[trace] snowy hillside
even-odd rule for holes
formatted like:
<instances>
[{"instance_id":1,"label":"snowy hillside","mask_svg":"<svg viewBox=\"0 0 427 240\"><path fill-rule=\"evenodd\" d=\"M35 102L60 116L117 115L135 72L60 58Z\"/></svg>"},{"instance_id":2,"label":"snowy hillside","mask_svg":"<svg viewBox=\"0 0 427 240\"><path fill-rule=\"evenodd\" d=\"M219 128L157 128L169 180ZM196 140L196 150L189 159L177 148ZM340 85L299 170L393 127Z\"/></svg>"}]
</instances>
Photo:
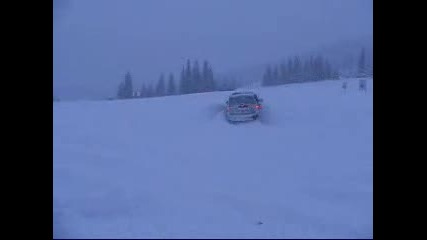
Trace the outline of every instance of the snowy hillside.
<instances>
[{"instance_id":1,"label":"snowy hillside","mask_svg":"<svg viewBox=\"0 0 427 240\"><path fill-rule=\"evenodd\" d=\"M357 79L351 79L346 91L341 88L342 80L280 86L257 89L266 106L261 121L233 125L224 121L221 110L229 92L220 92L135 100L87 102L58 102L53 104L53 123L54 237L61 238L373 238L373 119L372 79L368 80L368 93L358 92Z\"/></svg>"}]
</instances>

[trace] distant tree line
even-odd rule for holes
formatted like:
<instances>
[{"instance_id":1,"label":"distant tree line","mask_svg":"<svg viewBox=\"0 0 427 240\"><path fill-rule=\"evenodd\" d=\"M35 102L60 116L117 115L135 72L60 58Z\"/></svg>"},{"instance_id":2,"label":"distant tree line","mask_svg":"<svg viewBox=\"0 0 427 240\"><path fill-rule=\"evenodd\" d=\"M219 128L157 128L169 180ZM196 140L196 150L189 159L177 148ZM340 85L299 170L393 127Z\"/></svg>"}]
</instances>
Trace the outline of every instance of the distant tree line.
<instances>
[{"instance_id":1,"label":"distant tree line","mask_svg":"<svg viewBox=\"0 0 427 240\"><path fill-rule=\"evenodd\" d=\"M222 82L217 76L215 79L212 67L205 59L201 67L196 59L192 62L189 59L182 67L180 74L179 79L175 80L173 73L169 73L166 78L165 74L161 73L158 80L151 84L145 83L139 88L133 86L132 76L129 71L126 73L124 79L118 86L117 95L117 99L141 98L156 97L187 94L217 91L228 91L236 89L240 85L233 79L222 79ZM320 55L303 58L298 56L290 57L285 61L276 65L268 65L265 70L262 79L262 86L270 86L286 84L339 79L340 75L338 69L334 68L328 60ZM366 64L365 48L360 53L357 68L357 77L364 77L373 76L373 67Z\"/></svg>"},{"instance_id":2,"label":"distant tree line","mask_svg":"<svg viewBox=\"0 0 427 240\"><path fill-rule=\"evenodd\" d=\"M357 71L357 77L373 77L373 67L366 64L366 57L365 50L366 49L362 48L360 53L358 62Z\"/></svg>"},{"instance_id":3,"label":"distant tree line","mask_svg":"<svg viewBox=\"0 0 427 240\"><path fill-rule=\"evenodd\" d=\"M339 79L339 74L337 70L333 69L330 63L320 55L316 57L311 57L303 60L298 56L288 58L287 62L284 62L278 65L273 65L275 66L268 65L264 73L262 83L263 86L270 86L286 84L293 83L298 83L315 81L319 81L329 79Z\"/></svg>"},{"instance_id":4,"label":"distant tree line","mask_svg":"<svg viewBox=\"0 0 427 240\"><path fill-rule=\"evenodd\" d=\"M211 66L205 59L201 68L197 60L195 60L192 65L190 60L187 60L186 64L182 68L178 83L176 83L173 73L169 73L167 80L166 79L164 73L162 73L157 81L153 84L144 83L139 89L133 87L131 73L126 73L124 81L119 84L117 94L117 98L121 99L134 98L140 98L155 97L176 95L196 93L209 92L221 90L223 88L229 89L229 86L217 85L214 79L214 74Z\"/></svg>"},{"instance_id":5,"label":"distant tree line","mask_svg":"<svg viewBox=\"0 0 427 240\"><path fill-rule=\"evenodd\" d=\"M298 56L288 58L287 61L277 65L268 65L264 73L262 81L262 86L270 86L294 83L299 83L326 80L335 80L341 78L338 69L334 68L328 60L320 55L314 57L312 56L304 59ZM359 57L357 68L357 74L353 77L373 77L373 67L366 64L366 60L365 49L362 47Z\"/></svg>"}]
</instances>

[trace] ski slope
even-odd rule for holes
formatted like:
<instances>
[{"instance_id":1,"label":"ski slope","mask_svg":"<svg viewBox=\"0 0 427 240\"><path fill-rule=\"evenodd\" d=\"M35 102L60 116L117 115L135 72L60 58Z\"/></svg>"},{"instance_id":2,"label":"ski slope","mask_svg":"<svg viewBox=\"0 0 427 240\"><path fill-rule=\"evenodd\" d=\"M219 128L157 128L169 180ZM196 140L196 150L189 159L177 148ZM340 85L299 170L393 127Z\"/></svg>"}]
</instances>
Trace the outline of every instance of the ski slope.
<instances>
[{"instance_id":1,"label":"ski slope","mask_svg":"<svg viewBox=\"0 0 427 240\"><path fill-rule=\"evenodd\" d=\"M373 116L372 79L368 79L368 92L358 92L358 79L348 79L348 90L341 89L342 80L280 86L257 89L267 107L260 121L233 125L226 122L221 111L229 91L157 98L114 101L57 102L53 106L53 194L54 237L59 238L373 238Z\"/></svg>"}]
</instances>

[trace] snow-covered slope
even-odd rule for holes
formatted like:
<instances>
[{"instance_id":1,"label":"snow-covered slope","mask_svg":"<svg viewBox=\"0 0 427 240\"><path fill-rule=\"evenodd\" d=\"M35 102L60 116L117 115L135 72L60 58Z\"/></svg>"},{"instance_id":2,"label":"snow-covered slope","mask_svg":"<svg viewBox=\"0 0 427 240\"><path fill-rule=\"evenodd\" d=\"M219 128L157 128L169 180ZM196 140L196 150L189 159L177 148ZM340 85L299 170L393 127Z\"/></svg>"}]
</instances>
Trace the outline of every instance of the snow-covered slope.
<instances>
[{"instance_id":1,"label":"snow-covered slope","mask_svg":"<svg viewBox=\"0 0 427 240\"><path fill-rule=\"evenodd\" d=\"M257 89L267 105L261 121L233 125L225 122L221 111L228 92L210 93L136 100L85 102L54 102L53 148L54 236L60 238L310 238L373 238L373 152L372 133L373 116L372 80L368 80L368 93L358 92L357 79L349 80L349 87L345 92L341 87L342 81L328 81Z\"/></svg>"}]
</instances>

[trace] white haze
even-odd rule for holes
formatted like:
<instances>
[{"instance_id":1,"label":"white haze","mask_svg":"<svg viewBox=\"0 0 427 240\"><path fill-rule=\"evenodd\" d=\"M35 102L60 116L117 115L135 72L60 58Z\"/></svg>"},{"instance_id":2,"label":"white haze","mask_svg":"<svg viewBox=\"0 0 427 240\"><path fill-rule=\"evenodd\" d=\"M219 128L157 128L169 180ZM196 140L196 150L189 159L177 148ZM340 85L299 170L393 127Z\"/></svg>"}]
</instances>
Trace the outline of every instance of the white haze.
<instances>
[{"instance_id":1,"label":"white haze","mask_svg":"<svg viewBox=\"0 0 427 240\"><path fill-rule=\"evenodd\" d=\"M222 0L72 0L55 0L54 7L53 46L54 68L54 94L63 99L97 99L115 95L117 86L127 71L131 72L136 87L140 87L142 83L151 83L157 80L161 73L174 73L176 80L179 76L179 72L186 59L201 61L205 59L210 62L216 75L238 72L240 76L256 77L251 72L253 66L258 66L281 59L293 54L313 51L326 45L372 36L372 0ZM241 74L241 68L246 74Z\"/></svg>"}]
</instances>

